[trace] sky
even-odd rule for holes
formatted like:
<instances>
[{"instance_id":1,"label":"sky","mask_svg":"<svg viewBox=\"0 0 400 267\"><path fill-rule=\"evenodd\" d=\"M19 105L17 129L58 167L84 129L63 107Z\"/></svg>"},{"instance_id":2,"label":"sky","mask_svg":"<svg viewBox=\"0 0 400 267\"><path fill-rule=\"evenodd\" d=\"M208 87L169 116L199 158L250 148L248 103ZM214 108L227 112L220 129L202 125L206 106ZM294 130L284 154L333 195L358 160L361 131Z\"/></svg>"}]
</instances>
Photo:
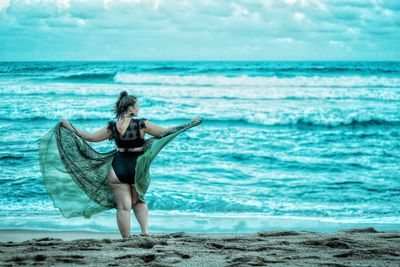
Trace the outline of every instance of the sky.
<instances>
[{"instance_id":1,"label":"sky","mask_svg":"<svg viewBox=\"0 0 400 267\"><path fill-rule=\"evenodd\" d=\"M30 0L0 0L0 61L63 60L246 60L281 60L285 61L310 60L321 60L400 61L400 0L234 0L180 0Z\"/></svg>"}]
</instances>

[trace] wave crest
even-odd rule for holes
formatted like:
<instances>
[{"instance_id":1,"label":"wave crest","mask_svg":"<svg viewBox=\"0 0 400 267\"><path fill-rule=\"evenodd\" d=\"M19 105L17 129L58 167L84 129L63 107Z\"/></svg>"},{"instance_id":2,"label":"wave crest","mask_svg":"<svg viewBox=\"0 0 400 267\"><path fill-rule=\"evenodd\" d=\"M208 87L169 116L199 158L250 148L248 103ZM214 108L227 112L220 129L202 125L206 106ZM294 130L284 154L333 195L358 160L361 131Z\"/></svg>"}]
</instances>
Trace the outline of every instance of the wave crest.
<instances>
[{"instance_id":1,"label":"wave crest","mask_svg":"<svg viewBox=\"0 0 400 267\"><path fill-rule=\"evenodd\" d=\"M211 115L203 117L204 125L245 126L265 126L272 127L276 126L293 127L357 127L380 126L396 127L400 126L400 120L392 119L385 119L373 116L361 116L347 115L347 117L336 117L322 116L314 114L305 115L295 114L288 114L284 116L280 114L268 115L259 112L258 114L248 115L240 117L235 116L219 117L216 115ZM7 121L12 121L16 119L22 119L32 121L58 121L62 116L58 113L48 113L44 114L23 114L20 116L4 114L0 114L0 120ZM104 124L108 121L112 120L112 115L107 112L101 112L81 113L77 113L64 116L64 118L74 121L99 121L100 124ZM188 114L176 118L172 118L168 115L162 116L146 116L146 118L157 121L155 123L173 125L182 123L193 119L195 115Z\"/></svg>"},{"instance_id":2,"label":"wave crest","mask_svg":"<svg viewBox=\"0 0 400 267\"><path fill-rule=\"evenodd\" d=\"M275 76L271 77L253 77L245 75L233 77L218 75L213 76L207 75L188 75L184 76L174 75L133 74L118 72L114 77L114 81L118 83L144 85L159 85L182 86L235 86L248 87L252 86L259 87L354 87L400 87L400 78L378 77L373 76L369 77L355 76L324 77L318 76L313 76L309 77L305 76L298 76L291 78L279 78Z\"/></svg>"},{"instance_id":3,"label":"wave crest","mask_svg":"<svg viewBox=\"0 0 400 267\"><path fill-rule=\"evenodd\" d=\"M112 82L115 75L115 73L82 73L78 74L74 74L63 76L59 76L61 77L54 78L54 80L69 81L81 82L90 81L107 81Z\"/></svg>"}]
</instances>

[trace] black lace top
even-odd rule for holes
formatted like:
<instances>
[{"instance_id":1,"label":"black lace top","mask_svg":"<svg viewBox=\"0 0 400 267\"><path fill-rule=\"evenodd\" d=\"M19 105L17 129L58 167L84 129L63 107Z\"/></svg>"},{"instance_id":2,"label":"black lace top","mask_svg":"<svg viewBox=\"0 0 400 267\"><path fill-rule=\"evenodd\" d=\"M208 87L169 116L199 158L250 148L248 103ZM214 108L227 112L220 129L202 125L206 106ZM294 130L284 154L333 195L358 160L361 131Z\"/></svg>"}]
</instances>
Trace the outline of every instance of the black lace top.
<instances>
[{"instance_id":1,"label":"black lace top","mask_svg":"<svg viewBox=\"0 0 400 267\"><path fill-rule=\"evenodd\" d=\"M118 130L116 126L116 122L112 121L108 122L108 126L107 127L110 133L110 140L115 140L117 147L122 148L129 148L142 147L144 144L144 140L140 134L140 129L146 128L145 123L145 119L136 119L132 118L125 132L126 133L121 134Z\"/></svg>"}]
</instances>

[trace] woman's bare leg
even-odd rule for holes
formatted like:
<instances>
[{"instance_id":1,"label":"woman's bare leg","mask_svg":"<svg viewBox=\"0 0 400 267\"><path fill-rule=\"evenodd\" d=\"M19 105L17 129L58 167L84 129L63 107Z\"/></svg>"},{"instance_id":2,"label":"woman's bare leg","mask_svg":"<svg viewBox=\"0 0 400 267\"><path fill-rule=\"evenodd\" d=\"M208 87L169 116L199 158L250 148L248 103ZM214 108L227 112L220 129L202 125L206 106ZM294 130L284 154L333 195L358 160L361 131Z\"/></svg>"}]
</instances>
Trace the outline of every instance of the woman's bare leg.
<instances>
[{"instance_id":1,"label":"woman's bare leg","mask_svg":"<svg viewBox=\"0 0 400 267\"><path fill-rule=\"evenodd\" d=\"M147 204L142 202L138 202L134 207L134 212L137 219L140 225L142 234L147 235L148 233L148 209Z\"/></svg>"},{"instance_id":2,"label":"woman's bare leg","mask_svg":"<svg viewBox=\"0 0 400 267\"><path fill-rule=\"evenodd\" d=\"M132 204L136 218L141 228L141 233L147 235L148 233L148 208L146 203L140 202L137 196L137 193L134 186L132 186Z\"/></svg>"},{"instance_id":3,"label":"woman's bare leg","mask_svg":"<svg viewBox=\"0 0 400 267\"><path fill-rule=\"evenodd\" d=\"M117 209L117 213L116 217L119 230L123 238L128 238L130 235L130 211L132 206L131 197L131 186L128 184L121 183L116 176L114 171L111 166L108 176L108 182L112 189L114 193L115 197L115 201Z\"/></svg>"}]
</instances>

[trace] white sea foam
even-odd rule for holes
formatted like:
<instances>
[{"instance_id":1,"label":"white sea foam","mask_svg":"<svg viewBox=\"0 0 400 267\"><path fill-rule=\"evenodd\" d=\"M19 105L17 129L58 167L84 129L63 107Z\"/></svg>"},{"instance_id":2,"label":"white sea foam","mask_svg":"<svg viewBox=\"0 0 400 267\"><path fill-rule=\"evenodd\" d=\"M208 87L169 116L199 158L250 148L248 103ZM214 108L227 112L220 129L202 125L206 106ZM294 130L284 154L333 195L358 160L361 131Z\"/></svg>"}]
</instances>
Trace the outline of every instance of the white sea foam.
<instances>
[{"instance_id":1,"label":"white sea foam","mask_svg":"<svg viewBox=\"0 0 400 267\"><path fill-rule=\"evenodd\" d=\"M290 86L299 87L400 87L400 78L381 77L369 76L370 77L354 76L326 77L316 76L311 77L299 76L292 78L264 77L251 77L246 75L235 77L230 77L218 75L213 76L209 75L190 75L186 76L170 75L138 74L123 73L119 72L114 76L114 80L119 83L138 84L167 85L175 85L182 86L186 85L203 86L245 86L274 87L286 87Z\"/></svg>"},{"instance_id":2,"label":"white sea foam","mask_svg":"<svg viewBox=\"0 0 400 267\"><path fill-rule=\"evenodd\" d=\"M362 124L366 125L375 124L400 124L400 118L394 106L390 106L383 112L379 113L363 109L357 110L349 109L335 110L329 107L313 108L302 108L301 106L291 107L285 107L273 106L258 110L246 110L246 105L236 107L236 109L227 105L223 106L207 107L202 113L201 108L176 109L172 115L168 107L163 107L155 109L147 108L142 108L141 116L165 125L177 122L168 122L172 119L175 121L186 121L198 116L200 116L208 123L242 124L272 126L310 125L336 127L357 124ZM31 112L20 112L20 106L16 105L8 110L0 110L0 120L59 120L62 118L72 120L81 120L102 121L98 126L99 127L113 118L111 111L107 106L100 107L98 110L87 110L76 107L62 110L58 110L52 105L44 108L36 107L31 108Z\"/></svg>"},{"instance_id":3,"label":"white sea foam","mask_svg":"<svg viewBox=\"0 0 400 267\"><path fill-rule=\"evenodd\" d=\"M177 103L186 104L203 100L234 101L287 99L291 101L313 99L344 100L349 99L379 101L400 101L400 89L391 87L357 88L339 87L297 87L289 84L285 87L268 86L260 87L244 84L234 87L223 85L208 87L188 86L184 85L178 86L167 85L159 86L150 85L116 84L82 84L78 85L65 83L56 83L52 84L0 85L0 95L7 96L17 96L18 99L22 96L36 96L35 101L40 101L38 97L57 100L61 97L65 99L80 97L91 97L94 99L101 99L108 98L110 103L113 103L121 90L127 90L130 94L153 101L173 101ZM4 101L9 100L5 96Z\"/></svg>"},{"instance_id":4,"label":"white sea foam","mask_svg":"<svg viewBox=\"0 0 400 267\"><path fill-rule=\"evenodd\" d=\"M373 227L379 231L389 231L398 230L400 222L398 217L360 218L328 218L297 216L269 216L264 214L254 213L210 213L182 212L176 211L170 212L156 211L152 210L151 227L153 233L162 232L174 232L178 231L215 233L250 232L264 231L280 229L287 229L320 232L331 232L350 228ZM55 215L39 216L33 216L30 214L23 215L24 219L22 221L20 216L6 216L0 223L1 229L13 229L64 230L106 232L117 232L114 212L107 211L95 216L89 220L82 218L75 218L65 219L60 216ZM138 225L134 225L131 230L136 232L140 230Z\"/></svg>"}]
</instances>

